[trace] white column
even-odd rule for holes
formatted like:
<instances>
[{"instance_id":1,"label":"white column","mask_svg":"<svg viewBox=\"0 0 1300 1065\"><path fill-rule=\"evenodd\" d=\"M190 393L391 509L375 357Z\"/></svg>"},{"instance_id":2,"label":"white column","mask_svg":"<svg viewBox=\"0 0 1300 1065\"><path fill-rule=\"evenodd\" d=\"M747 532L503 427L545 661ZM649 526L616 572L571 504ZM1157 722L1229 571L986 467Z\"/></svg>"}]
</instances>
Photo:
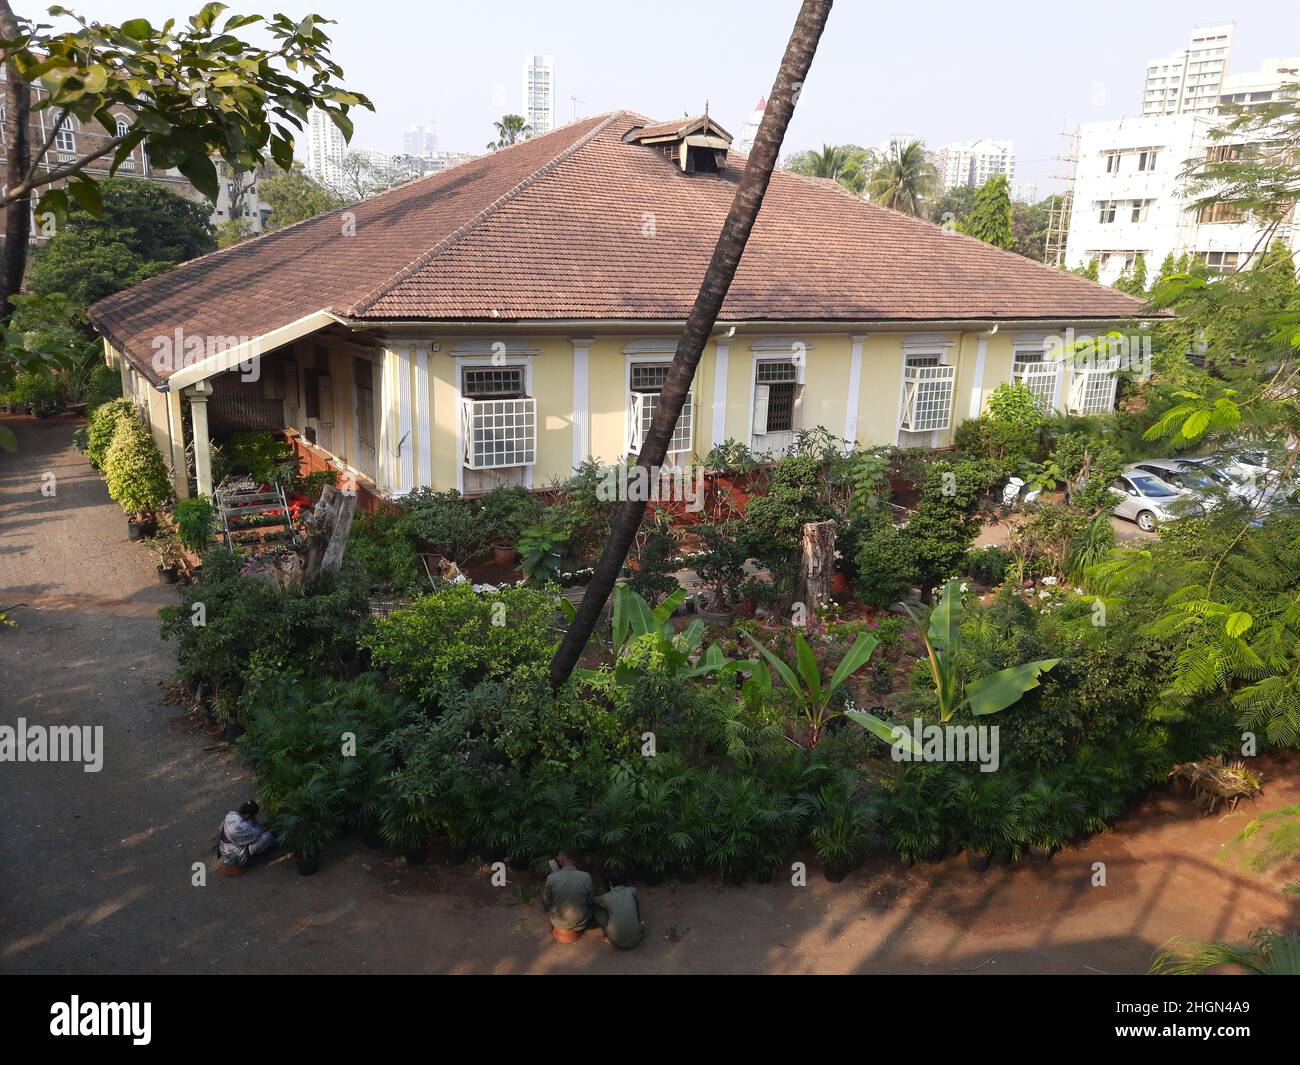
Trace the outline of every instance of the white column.
<instances>
[{"instance_id":1,"label":"white column","mask_svg":"<svg viewBox=\"0 0 1300 1065\"><path fill-rule=\"evenodd\" d=\"M976 359L969 409L969 418L974 419L980 416L982 408L982 388L985 370L988 334L981 334L978 339Z\"/></svg>"},{"instance_id":2,"label":"white column","mask_svg":"<svg viewBox=\"0 0 1300 1065\"><path fill-rule=\"evenodd\" d=\"M846 417L844 436L850 447L856 446L860 398L862 357L866 335L851 335L852 344L848 386Z\"/></svg>"},{"instance_id":3,"label":"white column","mask_svg":"<svg viewBox=\"0 0 1300 1065\"><path fill-rule=\"evenodd\" d=\"M572 461L574 468L591 456L590 431L589 364L589 349L595 338L572 338L573 354L572 429Z\"/></svg>"},{"instance_id":4,"label":"white column","mask_svg":"<svg viewBox=\"0 0 1300 1065\"><path fill-rule=\"evenodd\" d=\"M414 434L418 441L418 463L416 469L416 486L432 486L432 472L431 449L432 427L430 416L429 377L429 351L427 345L421 344L416 348L415 407L415 423Z\"/></svg>"},{"instance_id":5,"label":"white column","mask_svg":"<svg viewBox=\"0 0 1300 1065\"><path fill-rule=\"evenodd\" d=\"M729 340L716 340L715 345L716 355L714 373L714 391L712 411L711 446L716 447L726 440L726 420L727 388L729 372Z\"/></svg>"},{"instance_id":6,"label":"white column","mask_svg":"<svg viewBox=\"0 0 1300 1065\"><path fill-rule=\"evenodd\" d=\"M194 384L186 393L190 404L194 447L197 489L199 494L211 496L213 492L210 445L208 425L207 403L213 392L213 385L205 380Z\"/></svg>"},{"instance_id":7,"label":"white column","mask_svg":"<svg viewBox=\"0 0 1300 1065\"><path fill-rule=\"evenodd\" d=\"M400 494L408 493L414 487L416 446L413 434L411 375L414 358L413 346L408 344L399 348L396 366L398 377L397 390L399 419L397 432L398 464L395 490Z\"/></svg>"}]
</instances>

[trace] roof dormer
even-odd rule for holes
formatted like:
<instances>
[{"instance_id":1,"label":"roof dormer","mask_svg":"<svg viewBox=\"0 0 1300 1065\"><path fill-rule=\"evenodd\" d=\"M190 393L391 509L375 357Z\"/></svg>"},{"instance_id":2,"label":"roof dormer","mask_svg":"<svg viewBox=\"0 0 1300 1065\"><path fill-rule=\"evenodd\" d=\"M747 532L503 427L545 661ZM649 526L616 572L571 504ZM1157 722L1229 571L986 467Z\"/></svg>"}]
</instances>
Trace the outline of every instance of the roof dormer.
<instances>
[{"instance_id":1,"label":"roof dormer","mask_svg":"<svg viewBox=\"0 0 1300 1065\"><path fill-rule=\"evenodd\" d=\"M623 138L625 142L639 144L661 152L687 173L716 173L725 169L728 150L733 140L732 136L709 116L707 110L703 114L648 126L633 127Z\"/></svg>"}]
</instances>

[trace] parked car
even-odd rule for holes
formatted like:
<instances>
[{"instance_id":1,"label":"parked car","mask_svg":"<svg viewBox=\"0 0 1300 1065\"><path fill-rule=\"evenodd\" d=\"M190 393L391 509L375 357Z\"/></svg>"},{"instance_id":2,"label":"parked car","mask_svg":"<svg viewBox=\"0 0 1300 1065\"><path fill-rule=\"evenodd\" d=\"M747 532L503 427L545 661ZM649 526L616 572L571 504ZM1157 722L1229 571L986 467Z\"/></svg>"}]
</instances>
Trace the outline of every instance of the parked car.
<instances>
[{"instance_id":1,"label":"parked car","mask_svg":"<svg viewBox=\"0 0 1300 1065\"><path fill-rule=\"evenodd\" d=\"M1112 514L1133 521L1144 531L1153 532L1160 522L1182 516L1189 511L1195 512L1201 508L1190 492L1173 485L1154 474L1133 466L1124 468L1110 487L1116 499Z\"/></svg>"},{"instance_id":2,"label":"parked car","mask_svg":"<svg viewBox=\"0 0 1300 1065\"><path fill-rule=\"evenodd\" d=\"M1249 482L1241 482L1212 461L1198 458L1176 458L1171 459L1145 460L1132 464L1131 468L1158 477L1176 488L1196 496L1206 506L1214 506L1231 497L1252 503L1257 501L1259 493Z\"/></svg>"}]
</instances>

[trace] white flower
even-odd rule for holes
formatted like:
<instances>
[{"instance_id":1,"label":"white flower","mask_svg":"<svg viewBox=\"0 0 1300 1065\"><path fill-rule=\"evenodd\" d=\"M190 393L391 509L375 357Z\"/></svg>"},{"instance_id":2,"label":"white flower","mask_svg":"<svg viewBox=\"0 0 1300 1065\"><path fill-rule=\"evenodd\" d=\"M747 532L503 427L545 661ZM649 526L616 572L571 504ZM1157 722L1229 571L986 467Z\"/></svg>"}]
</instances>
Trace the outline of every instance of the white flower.
<instances>
[{"instance_id":1,"label":"white flower","mask_svg":"<svg viewBox=\"0 0 1300 1065\"><path fill-rule=\"evenodd\" d=\"M1054 576L1046 576L1041 579L1041 583L1051 586L1058 584L1058 579Z\"/></svg>"}]
</instances>

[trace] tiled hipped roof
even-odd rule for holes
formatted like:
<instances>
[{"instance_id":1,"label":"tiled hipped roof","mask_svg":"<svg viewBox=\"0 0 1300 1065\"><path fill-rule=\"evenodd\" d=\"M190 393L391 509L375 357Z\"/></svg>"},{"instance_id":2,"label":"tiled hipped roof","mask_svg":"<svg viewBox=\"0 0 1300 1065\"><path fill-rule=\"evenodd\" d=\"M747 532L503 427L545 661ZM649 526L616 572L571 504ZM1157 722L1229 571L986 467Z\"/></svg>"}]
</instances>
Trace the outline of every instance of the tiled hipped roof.
<instances>
[{"instance_id":1,"label":"tiled hipped roof","mask_svg":"<svg viewBox=\"0 0 1300 1065\"><path fill-rule=\"evenodd\" d=\"M154 337L182 328L187 335L260 336L325 308L347 318L422 320L682 320L688 315L740 177L743 156L720 174L684 173L660 152L621 140L644 117L620 112L580 121L370 199L205 256L96 303L88 312L96 327L147 372ZM841 322L1074 319L1114 320L1138 316L1143 304L1130 296L853 197L835 183L776 173L721 315L724 320Z\"/></svg>"}]
</instances>

